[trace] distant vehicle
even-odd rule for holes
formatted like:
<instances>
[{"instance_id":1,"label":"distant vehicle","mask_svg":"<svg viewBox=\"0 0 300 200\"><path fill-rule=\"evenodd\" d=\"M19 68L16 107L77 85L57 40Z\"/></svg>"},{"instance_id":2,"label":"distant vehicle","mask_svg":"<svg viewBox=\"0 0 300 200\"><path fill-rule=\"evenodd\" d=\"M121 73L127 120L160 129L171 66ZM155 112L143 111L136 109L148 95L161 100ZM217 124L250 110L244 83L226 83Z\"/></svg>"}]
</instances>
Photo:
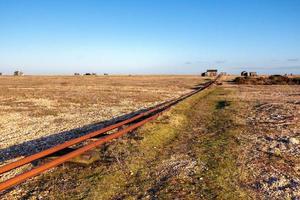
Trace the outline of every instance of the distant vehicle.
<instances>
[{"instance_id":1,"label":"distant vehicle","mask_svg":"<svg viewBox=\"0 0 300 200\"><path fill-rule=\"evenodd\" d=\"M109 74L108 73L104 73L104 76L108 76Z\"/></svg>"},{"instance_id":2,"label":"distant vehicle","mask_svg":"<svg viewBox=\"0 0 300 200\"><path fill-rule=\"evenodd\" d=\"M75 76L79 76L81 74L79 73L74 73Z\"/></svg>"}]
</instances>

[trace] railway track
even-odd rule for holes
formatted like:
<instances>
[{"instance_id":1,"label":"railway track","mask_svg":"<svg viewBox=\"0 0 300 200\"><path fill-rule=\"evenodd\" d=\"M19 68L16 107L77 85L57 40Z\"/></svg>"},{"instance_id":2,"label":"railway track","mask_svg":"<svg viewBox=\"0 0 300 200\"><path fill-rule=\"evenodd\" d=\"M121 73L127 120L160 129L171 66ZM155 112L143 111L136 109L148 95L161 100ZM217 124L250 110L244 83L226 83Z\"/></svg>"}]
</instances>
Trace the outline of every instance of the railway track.
<instances>
[{"instance_id":1,"label":"railway track","mask_svg":"<svg viewBox=\"0 0 300 200\"><path fill-rule=\"evenodd\" d=\"M155 119L165 111L169 109L170 107L187 98L209 87L219 79L219 75L217 78L211 81L207 82L200 88L179 97L162 103L150 108L145 111L130 118L116 123L74 139L70 140L58 145L35 154L29 156L8 164L0 167L0 175L22 166L47 157L48 156L61 151L74 145L77 145L90 140L88 139L95 139L90 142L70 152L56 158L50 161L40 165L30 170L15 176L7 180L0 183L0 194L13 187L25 181L46 171L72 159L107 142L119 137L129 132L130 132L146 123ZM115 130L118 129L114 133L105 135L109 131Z\"/></svg>"}]
</instances>

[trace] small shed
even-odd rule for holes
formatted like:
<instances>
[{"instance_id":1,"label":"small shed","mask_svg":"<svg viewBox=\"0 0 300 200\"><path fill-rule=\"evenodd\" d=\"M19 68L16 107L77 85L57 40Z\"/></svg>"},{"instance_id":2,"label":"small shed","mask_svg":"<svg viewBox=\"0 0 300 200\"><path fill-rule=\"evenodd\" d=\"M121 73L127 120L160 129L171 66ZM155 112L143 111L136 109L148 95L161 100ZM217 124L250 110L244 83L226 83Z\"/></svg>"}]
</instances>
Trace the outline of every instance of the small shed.
<instances>
[{"instance_id":1,"label":"small shed","mask_svg":"<svg viewBox=\"0 0 300 200\"><path fill-rule=\"evenodd\" d=\"M217 76L217 69L208 69L206 72L206 76Z\"/></svg>"},{"instance_id":2,"label":"small shed","mask_svg":"<svg viewBox=\"0 0 300 200\"><path fill-rule=\"evenodd\" d=\"M15 71L14 74L14 76L22 76L23 74L23 72L21 71Z\"/></svg>"}]
</instances>

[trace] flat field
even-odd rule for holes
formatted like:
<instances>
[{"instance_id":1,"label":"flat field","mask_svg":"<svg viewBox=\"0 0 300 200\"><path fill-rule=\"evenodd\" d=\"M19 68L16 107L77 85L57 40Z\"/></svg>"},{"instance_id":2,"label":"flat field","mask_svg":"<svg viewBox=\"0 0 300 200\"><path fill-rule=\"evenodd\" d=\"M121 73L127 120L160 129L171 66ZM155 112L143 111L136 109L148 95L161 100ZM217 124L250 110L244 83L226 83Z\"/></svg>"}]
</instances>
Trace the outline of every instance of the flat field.
<instances>
[{"instance_id":1,"label":"flat field","mask_svg":"<svg viewBox=\"0 0 300 200\"><path fill-rule=\"evenodd\" d=\"M93 129L98 126L104 125L101 122L147 107L180 95L191 90L192 87L203 81L200 76L23 76L19 77L9 76L0 76L0 83L0 165L9 160L22 156L36 152L67 140L73 137L77 137L80 132Z\"/></svg>"},{"instance_id":2,"label":"flat field","mask_svg":"<svg viewBox=\"0 0 300 200\"><path fill-rule=\"evenodd\" d=\"M300 199L300 193L300 89L299 85L239 85L232 82L235 77L227 76L222 78L222 83L189 98L175 106L155 120L132 132L103 146L99 152L101 159L89 166L70 165L66 163L26 182L3 195L2 199L82 199L231 199ZM62 132L48 130L58 128L67 130L91 123L97 123L115 115L104 115L114 108L119 110L120 115L179 95L189 91L191 87L206 80L195 76L138 76L136 77L54 77L47 87L37 84L36 88L45 88L41 98L36 92L22 92L21 86L9 86L8 82L2 81L2 86L16 88L17 93L1 93L3 100L11 97L12 101L6 100L6 106L12 104L11 109L6 111L6 115L23 115L23 122L27 126L17 128L21 131L29 127L31 118L37 119L36 128L42 125L39 137L45 133L60 133L47 136L43 139L36 139L26 144L21 140L26 140L27 135L16 135L15 143L20 144L1 149L0 155L7 159L11 155L18 155L17 152L31 152L34 147L49 145L49 140L62 138L66 139L68 134L75 135L80 133L73 130ZM31 96L26 99L31 103L50 101L52 106L48 108L43 104L26 111L17 110L19 104L13 103L26 94ZM9 136L12 132L0 130L6 141L13 141ZM59 114L39 114L44 109L48 109ZM59 97L66 97L64 104L59 104ZM62 123L53 123L58 115ZM15 77L18 82L29 77ZM12 120L11 124L17 124L19 120ZM60 92L65 95L51 96ZM24 81L32 88L34 84ZM90 101L93 97L100 100ZM69 122L67 116L71 116ZM48 121L48 127L44 124ZM127 103L122 104L125 99Z\"/></svg>"}]
</instances>

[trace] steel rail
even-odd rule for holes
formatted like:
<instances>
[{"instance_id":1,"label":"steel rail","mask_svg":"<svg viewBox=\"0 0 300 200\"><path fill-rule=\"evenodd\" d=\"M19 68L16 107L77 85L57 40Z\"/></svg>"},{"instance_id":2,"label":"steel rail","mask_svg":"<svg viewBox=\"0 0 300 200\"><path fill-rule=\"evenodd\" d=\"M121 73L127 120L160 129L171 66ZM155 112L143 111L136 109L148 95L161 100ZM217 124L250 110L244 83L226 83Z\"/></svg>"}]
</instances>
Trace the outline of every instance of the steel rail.
<instances>
[{"instance_id":1,"label":"steel rail","mask_svg":"<svg viewBox=\"0 0 300 200\"><path fill-rule=\"evenodd\" d=\"M1 167L0 168L0 175L4 173L32 162L39 159L47 156L64 149L73 145L77 144L86 140L100 135L105 133L109 131L120 127L124 125L132 122L143 117L155 112L161 107L170 104L173 102L186 97L187 96L191 95L199 91L197 90L181 96L181 97L170 100L149 108L144 112L130 118L109 126L100 129L96 131L94 131L83 136L73 139L70 140L50 148L29 156L23 158L8 164Z\"/></svg>"},{"instance_id":2,"label":"steel rail","mask_svg":"<svg viewBox=\"0 0 300 200\"><path fill-rule=\"evenodd\" d=\"M73 151L58 158L44 164L31 170L16 176L1 183L0 184L0 191L3 191L14 186L23 182L28 179L33 177L47 170L57 166L79 155L100 145L111 140L119 137L127 133L128 132L133 130L141 126L147 122L157 118L160 113L158 113L137 123L127 127L123 129L122 130L107 136L80 148Z\"/></svg>"},{"instance_id":3,"label":"steel rail","mask_svg":"<svg viewBox=\"0 0 300 200\"><path fill-rule=\"evenodd\" d=\"M56 146L50 148L37 153L23 158L21 159L0 167L0 174L10 171L14 169L22 166L31 162L47 156L66 148L84 141L91 138L95 137L117 128L141 118L158 110L161 106L168 105L168 103L170 103L174 101L175 100L171 100L158 105L147 111L137 115L130 118L117 123L103 128L98 130L82 136L65 142Z\"/></svg>"},{"instance_id":4,"label":"steel rail","mask_svg":"<svg viewBox=\"0 0 300 200\"><path fill-rule=\"evenodd\" d=\"M211 86L219 77L218 76L215 80L205 83L202 88L184 95L180 97L160 104L145 112L126 120L120 122L83 136L72 140L38 153L2 167L2 171L8 171L12 169L16 168L32 161L46 156L42 154L46 154L48 155L52 153L65 148L72 145L86 140L90 138L119 127L128 123L133 122L143 117L149 116L148 117L140 121L121 130L106 136L77 149L71 152L53 160L35 168L0 183L0 192L1 192L23 182L28 179L33 177L41 173L59 165L77 156L102 144L111 140L119 137L137 128L150 121L155 119L166 110L175 104L190 96Z\"/></svg>"}]
</instances>

